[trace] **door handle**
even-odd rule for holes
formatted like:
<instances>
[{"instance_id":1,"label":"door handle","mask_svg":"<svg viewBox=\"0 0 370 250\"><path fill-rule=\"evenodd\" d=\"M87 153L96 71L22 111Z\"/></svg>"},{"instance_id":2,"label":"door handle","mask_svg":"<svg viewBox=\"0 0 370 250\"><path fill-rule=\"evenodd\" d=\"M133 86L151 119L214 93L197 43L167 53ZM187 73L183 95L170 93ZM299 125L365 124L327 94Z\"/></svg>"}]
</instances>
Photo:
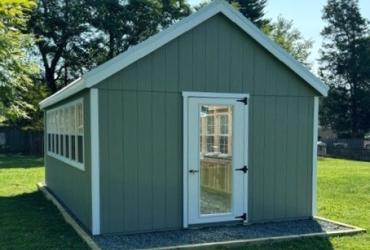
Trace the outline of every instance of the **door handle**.
<instances>
[{"instance_id":1,"label":"door handle","mask_svg":"<svg viewBox=\"0 0 370 250\"><path fill-rule=\"evenodd\" d=\"M196 170L193 169L189 170L189 172L190 173L194 174L199 172L199 170Z\"/></svg>"},{"instance_id":2,"label":"door handle","mask_svg":"<svg viewBox=\"0 0 370 250\"><path fill-rule=\"evenodd\" d=\"M237 171L241 171L245 173L247 173L248 169L248 167L247 166L243 166L243 168L234 169Z\"/></svg>"}]
</instances>

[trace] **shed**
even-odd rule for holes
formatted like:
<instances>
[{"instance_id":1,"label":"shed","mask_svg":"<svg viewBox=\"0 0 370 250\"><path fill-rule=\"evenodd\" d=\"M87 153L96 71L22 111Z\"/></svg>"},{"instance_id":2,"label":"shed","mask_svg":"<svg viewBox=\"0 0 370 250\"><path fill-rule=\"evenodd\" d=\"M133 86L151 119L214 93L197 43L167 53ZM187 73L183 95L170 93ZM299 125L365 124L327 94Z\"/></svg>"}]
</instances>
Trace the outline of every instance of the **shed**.
<instances>
[{"instance_id":1,"label":"shed","mask_svg":"<svg viewBox=\"0 0 370 250\"><path fill-rule=\"evenodd\" d=\"M195 13L92 70L40 103L45 112L45 143L46 185L93 235L112 233L131 233L178 229L213 223L256 223L270 221L310 218L316 213L316 161L318 98L327 94L328 87L266 36L240 13L223 1L215 1Z\"/></svg>"}]
</instances>

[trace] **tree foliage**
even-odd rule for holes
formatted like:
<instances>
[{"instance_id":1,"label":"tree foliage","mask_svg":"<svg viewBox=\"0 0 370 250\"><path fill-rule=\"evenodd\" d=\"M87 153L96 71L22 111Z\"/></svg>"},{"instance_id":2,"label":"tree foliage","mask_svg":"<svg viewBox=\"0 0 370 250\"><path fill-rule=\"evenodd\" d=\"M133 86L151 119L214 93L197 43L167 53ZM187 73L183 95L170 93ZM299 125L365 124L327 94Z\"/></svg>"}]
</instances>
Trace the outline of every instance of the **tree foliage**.
<instances>
[{"instance_id":1,"label":"tree foliage","mask_svg":"<svg viewBox=\"0 0 370 250\"><path fill-rule=\"evenodd\" d=\"M33 78L38 70L37 65L33 64L30 59L28 54L26 53L32 44L32 36L24 33L26 24L31 10L35 5L34 1L28 0L2 0L0 3L0 122L14 124L18 125L18 123L30 122L34 113L38 109L36 102L44 97L36 98L41 94L32 95L38 86L34 85Z\"/></svg>"},{"instance_id":2,"label":"tree foliage","mask_svg":"<svg viewBox=\"0 0 370 250\"><path fill-rule=\"evenodd\" d=\"M298 29L294 28L293 20L288 20L279 15L276 21L271 23L268 25L264 26L263 31L274 41L278 44L289 53L296 59L310 69L311 64L308 60L309 55L313 45L313 40L308 40L303 37L301 33Z\"/></svg>"},{"instance_id":3,"label":"tree foliage","mask_svg":"<svg viewBox=\"0 0 370 250\"><path fill-rule=\"evenodd\" d=\"M126 50L131 46L140 42L167 26L190 13L190 7L182 0L130 0L126 1L118 0L39 0L39 4L29 23L29 30L36 36L38 50L43 66L43 77L52 93L56 91L81 75L86 71L100 64Z\"/></svg>"},{"instance_id":4,"label":"tree foliage","mask_svg":"<svg viewBox=\"0 0 370 250\"><path fill-rule=\"evenodd\" d=\"M48 87L52 93L64 85L72 79L77 78L89 64L89 54L90 38L95 36L89 25L89 20L91 9L87 7L85 0L39 0L37 7L33 13L31 18L28 24L29 30L36 38L36 43L43 68L42 72L42 76Z\"/></svg>"},{"instance_id":5,"label":"tree foliage","mask_svg":"<svg viewBox=\"0 0 370 250\"><path fill-rule=\"evenodd\" d=\"M323 19L327 23L321 34L324 38L323 49L321 53L320 65L320 74L330 88L328 97L323 102L321 116L321 121L322 125L332 127L340 136L361 137L370 130L370 42L368 28L368 21L361 16L357 0L328 0L327 4L324 8Z\"/></svg>"},{"instance_id":6,"label":"tree foliage","mask_svg":"<svg viewBox=\"0 0 370 250\"><path fill-rule=\"evenodd\" d=\"M269 23L269 20L265 18L265 15L264 10L266 6L267 2L267 0L228 0L229 3L233 5L247 18L254 23L257 27L261 28L265 26Z\"/></svg>"}]
</instances>

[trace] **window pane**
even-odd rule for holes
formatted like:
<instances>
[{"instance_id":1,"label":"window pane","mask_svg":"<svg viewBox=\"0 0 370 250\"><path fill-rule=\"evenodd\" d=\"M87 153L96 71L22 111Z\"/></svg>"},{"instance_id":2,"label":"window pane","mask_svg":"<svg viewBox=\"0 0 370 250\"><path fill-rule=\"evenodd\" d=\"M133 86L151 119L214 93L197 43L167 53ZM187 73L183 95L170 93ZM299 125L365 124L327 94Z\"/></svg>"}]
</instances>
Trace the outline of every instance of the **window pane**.
<instances>
[{"instance_id":1,"label":"window pane","mask_svg":"<svg viewBox=\"0 0 370 250\"><path fill-rule=\"evenodd\" d=\"M59 114L58 110L56 110L55 115L55 129L56 129L55 133L58 134L60 133L59 126L60 121L59 120Z\"/></svg>"},{"instance_id":2,"label":"window pane","mask_svg":"<svg viewBox=\"0 0 370 250\"><path fill-rule=\"evenodd\" d=\"M56 152L55 150L56 154L59 154L59 137L60 136L56 135L56 142L55 140Z\"/></svg>"},{"instance_id":3,"label":"window pane","mask_svg":"<svg viewBox=\"0 0 370 250\"><path fill-rule=\"evenodd\" d=\"M213 152L215 151L214 136L207 136L207 152Z\"/></svg>"},{"instance_id":4,"label":"window pane","mask_svg":"<svg viewBox=\"0 0 370 250\"><path fill-rule=\"evenodd\" d=\"M78 136L78 143L77 147L78 151L78 161L82 163L83 163L83 136Z\"/></svg>"},{"instance_id":5,"label":"window pane","mask_svg":"<svg viewBox=\"0 0 370 250\"><path fill-rule=\"evenodd\" d=\"M207 119L207 130L208 134L214 134L214 116L208 116Z\"/></svg>"},{"instance_id":6,"label":"window pane","mask_svg":"<svg viewBox=\"0 0 370 250\"><path fill-rule=\"evenodd\" d=\"M224 154L227 154L228 152L228 137L226 136L220 136L220 152Z\"/></svg>"},{"instance_id":7,"label":"window pane","mask_svg":"<svg viewBox=\"0 0 370 250\"><path fill-rule=\"evenodd\" d=\"M83 107L82 103L78 103L76 107L77 112L76 117L77 123L76 125L77 129L77 133L82 134L83 134L83 128L84 130L83 123Z\"/></svg>"},{"instance_id":8,"label":"window pane","mask_svg":"<svg viewBox=\"0 0 370 250\"><path fill-rule=\"evenodd\" d=\"M53 134L51 135L52 139L52 150L51 150L54 154L55 152L55 135Z\"/></svg>"},{"instance_id":9,"label":"window pane","mask_svg":"<svg viewBox=\"0 0 370 250\"><path fill-rule=\"evenodd\" d=\"M201 141L208 145L200 147L200 214L205 215L223 213L230 213L232 210L232 155L230 151L228 155L224 154L228 151L227 146L232 139L231 130L227 134L221 135L221 131L224 131L223 124L228 123L227 118L222 118L222 115L227 112L231 121L232 113L232 107L223 105L203 105L201 109L200 120L200 128L206 126L207 134L201 134ZM207 122L202 121L202 117L207 117Z\"/></svg>"},{"instance_id":10,"label":"window pane","mask_svg":"<svg viewBox=\"0 0 370 250\"><path fill-rule=\"evenodd\" d=\"M63 135L60 135L60 153L63 157L64 155L64 148L63 139Z\"/></svg>"},{"instance_id":11,"label":"window pane","mask_svg":"<svg viewBox=\"0 0 370 250\"><path fill-rule=\"evenodd\" d=\"M65 135L65 155L68 159L69 157L69 135Z\"/></svg>"},{"instance_id":12,"label":"window pane","mask_svg":"<svg viewBox=\"0 0 370 250\"><path fill-rule=\"evenodd\" d=\"M71 137L71 159L74 160L76 159L76 157L75 150L76 150L75 143L76 145L75 141L75 137L73 134Z\"/></svg>"},{"instance_id":13,"label":"window pane","mask_svg":"<svg viewBox=\"0 0 370 250\"><path fill-rule=\"evenodd\" d=\"M48 150L50 153L51 149L51 134L47 134L47 140Z\"/></svg>"},{"instance_id":14,"label":"window pane","mask_svg":"<svg viewBox=\"0 0 370 250\"><path fill-rule=\"evenodd\" d=\"M69 133L71 134L75 134L76 133L75 130L76 132L75 125L75 118L76 120L75 111L75 107L74 105L70 107L70 114L68 115L70 115L69 119L70 117Z\"/></svg>"},{"instance_id":15,"label":"window pane","mask_svg":"<svg viewBox=\"0 0 370 250\"><path fill-rule=\"evenodd\" d=\"M227 134L228 132L228 116L226 115L221 115L220 118L220 133L223 134Z\"/></svg>"}]
</instances>

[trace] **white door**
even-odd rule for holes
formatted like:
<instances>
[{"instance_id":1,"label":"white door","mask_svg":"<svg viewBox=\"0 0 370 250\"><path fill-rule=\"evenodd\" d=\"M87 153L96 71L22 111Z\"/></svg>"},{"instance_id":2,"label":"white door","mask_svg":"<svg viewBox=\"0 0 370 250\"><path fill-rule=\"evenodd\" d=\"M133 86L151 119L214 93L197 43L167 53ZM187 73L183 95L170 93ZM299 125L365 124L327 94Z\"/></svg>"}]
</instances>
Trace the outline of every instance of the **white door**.
<instances>
[{"instance_id":1,"label":"white door","mask_svg":"<svg viewBox=\"0 0 370 250\"><path fill-rule=\"evenodd\" d=\"M248 173L247 168L247 101L246 97L241 98L239 94L237 97L229 96L227 98L213 97L189 97L187 101L187 137L187 163L186 170L187 178L188 200L188 224L197 224L228 221L242 220L246 221L247 195L247 177Z\"/></svg>"}]
</instances>

